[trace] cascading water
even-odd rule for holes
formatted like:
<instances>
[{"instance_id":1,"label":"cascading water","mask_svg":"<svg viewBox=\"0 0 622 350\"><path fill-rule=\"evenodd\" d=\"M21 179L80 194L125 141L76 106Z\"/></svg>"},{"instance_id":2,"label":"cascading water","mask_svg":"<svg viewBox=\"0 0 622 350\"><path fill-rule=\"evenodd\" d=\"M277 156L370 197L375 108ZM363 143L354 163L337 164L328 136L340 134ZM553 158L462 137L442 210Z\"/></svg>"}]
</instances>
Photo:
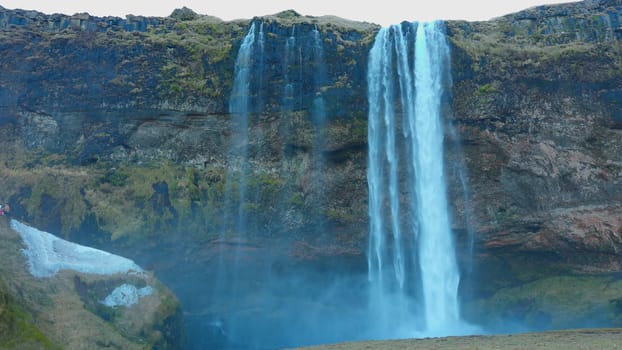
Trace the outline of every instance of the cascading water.
<instances>
[{"instance_id":1,"label":"cascading water","mask_svg":"<svg viewBox=\"0 0 622 350\"><path fill-rule=\"evenodd\" d=\"M443 133L440 112L440 105L442 90L442 62L447 62L448 50L444 35L439 29L438 22L418 26L415 44L415 85L416 89L415 108L415 136L417 147L413 154L416 154L416 195L419 212L420 233L419 238L419 252L426 325L426 331L435 334L447 332L447 327L452 327L459 323L458 291L459 275L447 208L446 189L443 166Z\"/></svg>"},{"instance_id":2,"label":"cascading water","mask_svg":"<svg viewBox=\"0 0 622 350\"><path fill-rule=\"evenodd\" d=\"M239 49L235 65L233 86L229 104L229 111L232 117L233 131L231 138L229 159L230 163L227 174L225 196L225 213L227 213L230 206L237 206L235 218L225 218L225 231L230 230L227 226L230 219L236 223L235 228L238 234L246 231L246 216L244 212L244 205L247 193L248 153L248 143L249 139L248 122L250 111L250 80L253 64L253 58L256 33L256 24L253 22ZM235 182L239 186L234 186Z\"/></svg>"},{"instance_id":3,"label":"cascading water","mask_svg":"<svg viewBox=\"0 0 622 350\"><path fill-rule=\"evenodd\" d=\"M313 144L312 157L313 157L311 170L317 183L316 190L314 194L319 207L324 207L326 203L325 198L325 162L323 153L325 141L326 125L326 108L322 88L326 85L327 77L326 67L324 59L324 53L321 35L316 25L310 32L311 50L311 59L310 64L313 70L313 77L314 97L312 101L310 114L311 120L315 128L315 139ZM315 228L316 234L321 235L325 233L325 220L319 211L314 220L316 224Z\"/></svg>"},{"instance_id":4,"label":"cascading water","mask_svg":"<svg viewBox=\"0 0 622 350\"><path fill-rule=\"evenodd\" d=\"M296 58L295 52L296 46L296 39L295 35L296 27L293 25L291 35L286 40L285 45L283 66L284 72L284 80L283 97L282 108L285 120L287 120L289 116L288 114L292 112L294 108L294 89L292 81L292 75L290 71L290 65L295 62Z\"/></svg>"},{"instance_id":5,"label":"cascading water","mask_svg":"<svg viewBox=\"0 0 622 350\"><path fill-rule=\"evenodd\" d=\"M256 38L259 37L259 49L263 49L262 31L257 35L256 25L254 21L250 27L240 46L235 64L233 88L229 99L229 112L231 116L231 132L224 192L223 217L217 253L217 264L207 298L211 303L208 314L209 332L218 332L222 328L223 321L227 316L228 306L240 301L243 287L239 284L242 279L241 274L244 270L241 262L242 255L239 249L240 244L229 244L225 242L235 242L242 243L246 238L247 234L248 220L245 208L247 200L247 193L249 168L248 161L249 127L249 118L252 112L251 103L251 81L252 75L255 70ZM229 321L228 330L234 338L239 327L235 319ZM190 348L201 348L205 346L200 340L194 340L195 344L191 344ZM202 321L194 321L193 325L200 325ZM209 343L209 347L215 346Z\"/></svg>"},{"instance_id":6,"label":"cascading water","mask_svg":"<svg viewBox=\"0 0 622 350\"><path fill-rule=\"evenodd\" d=\"M372 333L377 337L437 336L469 332L459 316L458 294L459 274L448 214L444 170L442 117L440 112L449 54L441 21L380 29L370 54L368 75L369 117L368 133L369 151L368 177L370 232L368 259L368 270L371 289L369 302L372 317L378 317L371 323ZM400 204L407 201L411 204L406 207ZM412 47L406 40L411 37ZM396 92L399 88L399 104ZM401 127L401 138L397 133Z\"/></svg>"},{"instance_id":7,"label":"cascading water","mask_svg":"<svg viewBox=\"0 0 622 350\"><path fill-rule=\"evenodd\" d=\"M256 105L260 107L264 105L263 97L264 87L264 77L263 73L265 69L265 42L264 23L260 22L258 35L257 39L258 51L258 65L259 63L258 71L262 73L258 77L257 94L258 92L259 97ZM262 110L258 110L259 113Z\"/></svg>"},{"instance_id":8,"label":"cascading water","mask_svg":"<svg viewBox=\"0 0 622 350\"><path fill-rule=\"evenodd\" d=\"M403 313L392 307L396 305L403 305L404 268L403 261L399 259L402 247L400 228L393 220L399 212L399 199L397 195L397 171L395 141L395 124L393 107L394 91L393 73L387 71L393 61L393 52L389 38L390 30L383 27L377 35L375 43L370 53L368 73L368 90L369 106L368 139L369 146L368 167L370 233L368 255L368 270L371 287L370 298L370 314L378 320L370 325L373 337L387 337L399 324L410 323L402 317ZM386 232L389 227L385 221L385 211L384 204L388 199L393 238L397 248L390 252L387 242ZM387 182L385 166L388 162L389 178ZM388 189L389 199L385 196Z\"/></svg>"},{"instance_id":9,"label":"cascading water","mask_svg":"<svg viewBox=\"0 0 622 350\"><path fill-rule=\"evenodd\" d=\"M320 33L316 25L311 32L312 44L312 62L314 70L314 85L315 95L313 102L311 114L312 114L312 120L316 125L323 126L326 121L326 113L325 102L322 94L321 89L326 83L327 78L326 67L324 61L324 52ZM320 137L319 143L322 143L321 132L317 132Z\"/></svg>"}]
</instances>

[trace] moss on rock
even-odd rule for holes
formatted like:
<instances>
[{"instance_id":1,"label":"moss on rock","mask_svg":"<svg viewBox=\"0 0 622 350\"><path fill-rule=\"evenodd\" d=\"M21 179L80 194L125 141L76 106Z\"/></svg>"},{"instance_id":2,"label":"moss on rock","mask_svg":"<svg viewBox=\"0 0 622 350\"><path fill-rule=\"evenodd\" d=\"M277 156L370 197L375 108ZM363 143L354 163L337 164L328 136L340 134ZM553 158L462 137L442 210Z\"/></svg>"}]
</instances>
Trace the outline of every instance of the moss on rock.
<instances>
[{"instance_id":1,"label":"moss on rock","mask_svg":"<svg viewBox=\"0 0 622 350\"><path fill-rule=\"evenodd\" d=\"M560 275L545 277L513 287L498 289L491 298L482 299L466 308L473 307L479 311L471 315L480 314L481 318L476 321L492 330L505 331L516 331L515 327L522 329L554 329L607 326L622 327L622 317L617 302L622 292L622 280L611 275Z\"/></svg>"},{"instance_id":2,"label":"moss on rock","mask_svg":"<svg viewBox=\"0 0 622 350\"><path fill-rule=\"evenodd\" d=\"M0 349L48 349L55 350L63 348L50 340L35 324L31 315L14 301L8 291L4 281L0 278Z\"/></svg>"}]
</instances>

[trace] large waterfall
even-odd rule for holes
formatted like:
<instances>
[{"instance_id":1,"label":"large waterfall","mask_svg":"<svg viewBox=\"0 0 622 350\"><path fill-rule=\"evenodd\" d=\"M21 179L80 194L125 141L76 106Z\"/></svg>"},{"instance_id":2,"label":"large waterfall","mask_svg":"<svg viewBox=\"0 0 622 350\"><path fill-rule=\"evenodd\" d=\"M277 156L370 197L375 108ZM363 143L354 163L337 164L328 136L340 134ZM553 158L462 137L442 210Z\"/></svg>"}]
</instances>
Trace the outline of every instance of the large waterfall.
<instances>
[{"instance_id":1,"label":"large waterfall","mask_svg":"<svg viewBox=\"0 0 622 350\"><path fill-rule=\"evenodd\" d=\"M459 313L458 296L459 274L447 207L444 167L441 103L448 79L449 52L441 21L410 25L396 25L380 30L369 56L368 84L369 94L369 123L368 127L369 155L368 173L370 234L368 256L368 267L371 290L369 303L378 323L375 337L439 336L464 332Z\"/></svg>"}]
</instances>

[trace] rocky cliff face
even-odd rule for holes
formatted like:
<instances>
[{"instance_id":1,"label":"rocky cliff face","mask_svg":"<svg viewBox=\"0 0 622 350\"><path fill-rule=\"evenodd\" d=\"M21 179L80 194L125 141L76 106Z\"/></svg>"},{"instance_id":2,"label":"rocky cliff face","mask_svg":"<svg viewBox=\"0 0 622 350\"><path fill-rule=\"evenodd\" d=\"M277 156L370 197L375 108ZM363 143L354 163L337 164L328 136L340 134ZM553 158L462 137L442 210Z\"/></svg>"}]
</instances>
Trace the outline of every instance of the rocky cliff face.
<instances>
[{"instance_id":1,"label":"rocky cliff face","mask_svg":"<svg viewBox=\"0 0 622 350\"><path fill-rule=\"evenodd\" d=\"M481 278L495 281L492 288L516 286L518 281L533 281L543 276L564 274L570 271L587 273L620 271L622 241L620 164L621 68L620 54L622 33L620 18L622 4L618 1L595 1L575 4L536 8L483 23L448 23L449 35L453 43L454 123L463 141L461 149L468 172L470 203L454 203L458 214L468 218L476 233L480 267ZM536 322L534 314L541 299L538 291L518 292L523 303L507 313L531 312L532 322ZM539 287L554 293L559 289L570 290L574 284L545 283ZM543 323L554 327L563 323L546 313ZM454 192L461 185L453 180Z\"/></svg>"},{"instance_id":2,"label":"rocky cliff face","mask_svg":"<svg viewBox=\"0 0 622 350\"><path fill-rule=\"evenodd\" d=\"M210 264L211 249L226 221L224 202L227 166L233 162L227 150L232 132L228 110L236 53L249 26L249 21L224 22L185 10L166 18L97 18L86 15L62 16L1 9L0 14L0 46L5 58L0 63L0 174L3 180L0 196L11 203L15 215L76 240L92 242L141 255L140 246L161 247L159 242L180 241L195 259ZM619 137L622 124L621 2L605 0L536 8L483 23L447 22L447 33L452 46L453 91L447 105L447 165L454 226L464 266L471 266L469 237L474 237L475 275L466 270L463 289L490 298L500 292L553 275L620 271L622 242L622 142ZM264 25L266 51L262 60L261 89L252 97L254 108L250 122L249 159L252 170L247 184L253 194L244 205L251 212L256 244L284 247L285 255L300 263L321 265L333 259L362 271L367 238L366 134L367 130L366 69L367 55L378 26L332 18L301 17L292 11L253 20ZM309 35L317 27L322 39L327 77L318 89L310 84L314 74ZM311 118L314 96L325 98L327 124L319 125ZM297 42L297 62L284 69L286 39L294 35ZM282 98L286 72L296 97L286 109ZM541 299L515 294L518 315L531 312L520 301ZM461 174L465 174L469 200L464 200ZM318 153L324 161L319 169L315 164ZM315 144L319 134L325 139L319 148Z\"/></svg>"},{"instance_id":3,"label":"rocky cliff face","mask_svg":"<svg viewBox=\"0 0 622 350\"><path fill-rule=\"evenodd\" d=\"M15 171L10 177L20 180L3 193L4 198L14 197L14 208L48 228L69 233L78 231L85 222L117 237L130 232L175 231L181 224L196 223L195 231L216 230L222 209L209 207L223 195L231 130L228 101L232 85L233 62L248 23L222 23L212 18L193 16L189 19L103 19L80 15L70 17L46 16L37 13L3 11L4 50L11 58L4 61L2 79L3 137L11 151L7 153L6 168ZM252 205L259 207L268 202L284 202L295 218L289 223L291 230L305 230L304 211L313 210L337 220L361 223L365 219L359 198L365 198L365 72L367 52L376 26L328 18L304 18L290 11L273 17L261 19L266 33L266 54L263 63L261 96L253 96L255 109L251 124L252 191L260 192ZM325 191L331 197L326 207L318 208L309 198L320 184L311 180L310 166L314 135L320 132L308 113L316 91L307 83L315 72L309 66L310 33L315 27L322 32L326 77L319 88L324 96L329 125L321 125L327 142L318 150L327 161ZM291 64L291 83L297 95L287 115L283 116L282 103L285 38L298 31L297 62ZM29 167L22 151L31 156L40 172L28 171L27 179L17 174ZM49 176L51 168L61 171L70 190L57 182L61 178ZM350 181L338 175L351 170L356 181ZM273 213L260 211L257 216L265 222Z\"/></svg>"},{"instance_id":4,"label":"rocky cliff face","mask_svg":"<svg viewBox=\"0 0 622 350\"><path fill-rule=\"evenodd\" d=\"M463 148L469 172L469 187L473 196L474 223L485 246L494 249L508 246L525 251L546 250L570 263L575 259L577 265L618 269L620 261L616 254L620 246L619 198L622 193L620 187L619 123L620 117L620 39L620 2L592 2L584 4L537 8L486 23L451 23L450 30L454 45L454 108L455 122L464 141ZM596 245L599 258L593 259ZM613 253L607 258L606 251Z\"/></svg>"}]
</instances>

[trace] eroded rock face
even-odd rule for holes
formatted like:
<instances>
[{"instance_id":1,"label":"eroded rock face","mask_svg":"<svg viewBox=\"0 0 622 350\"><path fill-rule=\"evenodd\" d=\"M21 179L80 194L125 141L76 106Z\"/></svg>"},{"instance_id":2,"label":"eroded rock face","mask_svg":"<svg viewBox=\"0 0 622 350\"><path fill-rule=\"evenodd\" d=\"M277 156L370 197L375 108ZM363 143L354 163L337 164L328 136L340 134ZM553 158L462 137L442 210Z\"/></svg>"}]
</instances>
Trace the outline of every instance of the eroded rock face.
<instances>
[{"instance_id":1,"label":"eroded rock face","mask_svg":"<svg viewBox=\"0 0 622 350\"><path fill-rule=\"evenodd\" d=\"M455 123L463 140L464 157L469 174L469 188L472 195L473 224L484 249L491 252L506 249L517 252L549 254L572 268L617 271L620 266L620 222L615 218L620 215L621 184L619 180L622 169L618 123L620 105L614 97L620 91L620 23L621 3L614 1L601 1L580 4L537 8L486 23L453 23L449 26L454 47L454 107ZM594 254L596 245L601 253Z\"/></svg>"},{"instance_id":2,"label":"eroded rock face","mask_svg":"<svg viewBox=\"0 0 622 350\"><path fill-rule=\"evenodd\" d=\"M512 330L519 324L534 328L554 328L593 324L619 324L619 312L614 308L615 298L605 292L594 295L589 308L599 310L598 315L584 309L573 308L571 300L580 300L585 290L598 290L618 280L612 275L583 279L575 274L615 273L620 270L622 226L620 220L622 187L619 179L622 169L619 130L621 75L620 17L622 5L619 1L595 1L568 5L539 7L488 22L474 23L453 22L448 24L452 49L454 88L453 125L462 140L460 149L468 174L469 203L462 202L459 196L453 195L457 232L467 232L470 224L475 233L477 286L469 286L468 278L464 288L474 288L482 297L479 305L464 314L476 315L478 310L487 310L477 322ZM452 193L459 193L462 185L455 176L450 185ZM572 317L563 316L565 310L575 310Z\"/></svg>"},{"instance_id":3,"label":"eroded rock face","mask_svg":"<svg viewBox=\"0 0 622 350\"><path fill-rule=\"evenodd\" d=\"M209 237L221 229L224 207L213 202L223 201L227 169L238 162L229 150L234 129L228 109L234 59L249 22L223 22L207 16L183 16L182 11L170 18L142 19L145 29L128 28L126 20L87 16L47 16L34 12L3 10L2 26L12 33L3 43L16 60L3 60L2 97L2 129L10 152L5 159L15 171L10 174L12 187L2 195L13 200L17 216L35 218L42 228L80 236L88 224L117 238L131 233L192 231ZM251 171L248 181L254 194L249 200L254 223L265 236L324 239L334 236L332 231L318 238L318 219L337 227L339 239L362 252L366 215L366 121L366 59L377 26L338 19L303 17L291 11L255 20L265 33L265 50L253 60L258 69L254 72L248 152ZM327 124L314 121L311 109L320 95ZM295 97L284 108L284 75ZM153 184L162 184L172 189L162 201ZM293 37L292 55L286 65L284 51L288 38ZM32 165L43 171L21 177L22 171ZM60 176L47 176L49 166L56 168ZM317 45L321 45L323 61L317 61ZM29 57L28 65L19 64L21 56ZM58 181L75 188L66 192ZM21 154L34 154L30 164ZM34 35L42 45L29 43ZM62 25L80 20L80 25ZM156 208L158 203L167 203L165 208ZM145 201L157 205L144 206Z\"/></svg>"}]
</instances>

